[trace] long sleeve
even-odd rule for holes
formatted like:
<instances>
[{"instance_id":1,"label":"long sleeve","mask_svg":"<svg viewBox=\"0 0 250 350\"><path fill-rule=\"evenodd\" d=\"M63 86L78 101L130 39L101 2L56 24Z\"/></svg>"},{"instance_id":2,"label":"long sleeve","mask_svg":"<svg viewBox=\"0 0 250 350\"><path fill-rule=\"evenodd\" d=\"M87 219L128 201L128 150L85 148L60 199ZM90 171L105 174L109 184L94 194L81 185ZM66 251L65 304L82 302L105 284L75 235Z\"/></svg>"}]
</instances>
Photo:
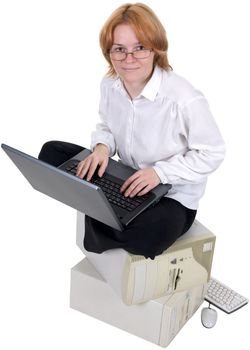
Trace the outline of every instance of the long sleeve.
<instances>
[{"instance_id":1,"label":"long sleeve","mask_svg":"<svg viewBox=\"0 0 250 350\"><path fill-rule=\"evenodd\" d=\"M208 175L215 171L224 159L225 152L225 148L223 140L217 126L209 109L208 103L204 97L200 96L194 99L183 106L179 108L179 117L181 118L182 128L182 137L185 138L185 143L187 144L187 148L181 152L165 160L164 159L155 163L154 168L163 183L168 183L181 185L190 184L196 184L205 182Z\"/></svg>"},{"instance_id":2,"label":"long sleeve","mask_svg":"<svg viewBox=\"0 0 250 350\"><path fill-rule=\"evenodd\" d=\"M96 144L101 143L106 145L109 149L109 155L112 156L115 154L116 150L116 145L114 137L111 131L108 126L107 103L108 105L107 87L106 89L105 85L103 81L101 84L101 95L99 107L99 114L101 121L101 122L96 125L96 129L91 135L91 150L95 149Z\"/></svg>"}]
</instances>

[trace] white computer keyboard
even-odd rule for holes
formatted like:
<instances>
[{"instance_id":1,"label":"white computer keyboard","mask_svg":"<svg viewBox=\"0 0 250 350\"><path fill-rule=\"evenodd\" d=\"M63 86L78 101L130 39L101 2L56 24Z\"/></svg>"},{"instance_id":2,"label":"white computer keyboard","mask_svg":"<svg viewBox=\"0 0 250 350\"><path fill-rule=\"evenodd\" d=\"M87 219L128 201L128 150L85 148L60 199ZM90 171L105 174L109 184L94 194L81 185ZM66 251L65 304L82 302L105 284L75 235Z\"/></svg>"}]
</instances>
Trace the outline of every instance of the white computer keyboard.
<instances>
[{"instance_id":1,"label":"white computer keyboard","mask_svg":"<svg viewBox=\"0 0 250 350\"><path fill-rule=\"evenodd\" d=\"M237 310L248 303L248 299L244 297L230 288L225 285L214 278L211 278L208 285L208 289L205 298L205 300L224 311L227 313L231 313Z\"/></svg>"}]
</instances>

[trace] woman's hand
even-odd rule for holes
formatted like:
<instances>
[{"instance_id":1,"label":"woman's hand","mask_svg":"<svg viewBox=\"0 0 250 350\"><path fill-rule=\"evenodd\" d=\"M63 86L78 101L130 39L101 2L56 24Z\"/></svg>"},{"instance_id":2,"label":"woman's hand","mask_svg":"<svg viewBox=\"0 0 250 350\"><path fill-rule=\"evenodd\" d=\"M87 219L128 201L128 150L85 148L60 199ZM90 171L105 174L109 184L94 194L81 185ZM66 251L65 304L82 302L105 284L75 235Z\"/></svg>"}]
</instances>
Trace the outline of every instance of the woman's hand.
<instances>
[{"instance_id":1,"label":"woman's hand","mask_svg":"<svg viewBox=\"0 0 250 350\"><path fill-rule=\"evenodd\" d=\"M102 177L108 164L109 156L109 151L107 146L103 144L97 144L93 152L86 158L78 164L77 169L76 175L80 177L80 178L84 178L87 173L87 181L90 181L98 165L100 166L98 173L99 176Z\"/></svg>"},{"instance_id":2,"label":"woman's hand","mask_svg":"<svg viewBox=\"0 0 250 350\"><path fill-rule=\"evenodd\" d=\"M137 171L136 173L135 173L125 181L121 188L121 192L124 192L124 196L127 197L132 197L137 196L135 195L141 196L147 193L155 187L160 183L160 179L157 174L153 168L148 168Z\"/></svg>"}]
</instances>

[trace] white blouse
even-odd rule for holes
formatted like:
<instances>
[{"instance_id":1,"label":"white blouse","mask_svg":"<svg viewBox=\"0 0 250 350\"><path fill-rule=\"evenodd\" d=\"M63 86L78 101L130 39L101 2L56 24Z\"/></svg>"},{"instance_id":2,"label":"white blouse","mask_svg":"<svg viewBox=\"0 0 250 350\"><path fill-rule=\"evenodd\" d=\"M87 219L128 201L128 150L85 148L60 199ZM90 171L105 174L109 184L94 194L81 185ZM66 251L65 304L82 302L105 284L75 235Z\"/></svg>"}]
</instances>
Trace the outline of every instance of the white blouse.
<instances>
[{"instance_id":1,"label":"white blouse","mask_svg":"<svg viewBox=\"0 0 250 350\"><path fill-rule=\"evenodd\" d=\"M153 166L163 184L170 183L172 187L167 196L176 200L191 209L197 209L199 200L204 192L208 176L218 167L224 158L225 148L223 140L211 113L204 95L183 78L171 71L166 71L156 67L152 76L139 96L131 100L118 77L114 78L104 77L101 84L100 117L102 122L97 124L96 131L92 133L91 149L93 150L97 143L102 143L108 146L111 156L117 152L122 162L136 169L141 169Z\"/></svg>"}]
</instances>

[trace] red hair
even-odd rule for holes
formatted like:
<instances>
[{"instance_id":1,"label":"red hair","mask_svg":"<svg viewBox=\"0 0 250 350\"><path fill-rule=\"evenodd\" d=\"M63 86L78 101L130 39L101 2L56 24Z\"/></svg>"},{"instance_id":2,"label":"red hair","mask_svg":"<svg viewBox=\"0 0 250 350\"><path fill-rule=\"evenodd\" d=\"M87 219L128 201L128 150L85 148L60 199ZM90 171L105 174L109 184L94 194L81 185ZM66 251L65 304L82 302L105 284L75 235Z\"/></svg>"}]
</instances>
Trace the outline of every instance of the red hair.
<instances>
[{"instance_id":1,"label":"red hair","mask_svg":"<svg viewBox=\"0 0 250 350\"><path fill-rule=\"evenodd\" d=\"M110 76L114 76L116 73L113 67L109 54L109 52L113 44L113 34L116 27L121 24L127 24L131 26L141 44L147 48L153 49L154 53L154 64L166 70L172 69L168 61L167 53L168 47L168 43L165 30L159 19L149 7L141 3L132 4L128 3L121 6L114 11L108 19L101 30L100 35L100 44L103 54L109 65L109 69L107 73Z\"/></svg>"}]
</instances>

